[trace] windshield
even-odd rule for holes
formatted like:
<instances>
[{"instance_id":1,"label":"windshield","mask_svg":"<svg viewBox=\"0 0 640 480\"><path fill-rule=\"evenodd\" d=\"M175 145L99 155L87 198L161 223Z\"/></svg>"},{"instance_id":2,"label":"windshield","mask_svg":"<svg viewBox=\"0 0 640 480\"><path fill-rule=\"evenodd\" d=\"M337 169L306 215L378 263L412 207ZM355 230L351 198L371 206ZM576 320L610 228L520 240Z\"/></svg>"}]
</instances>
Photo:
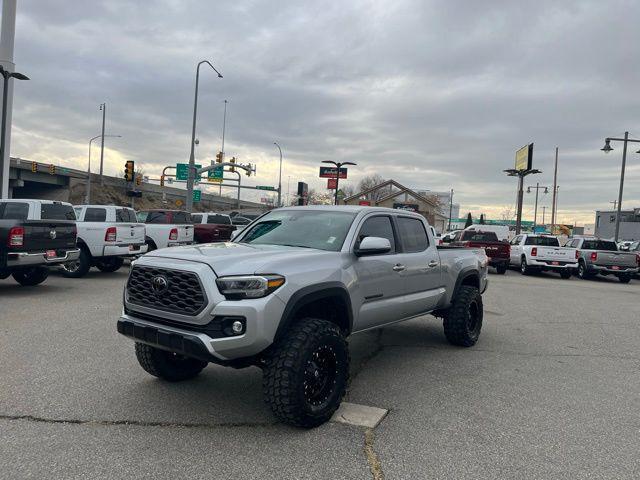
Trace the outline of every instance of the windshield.
<instances>
[{"instance_id":1,"label":"windshield","mask_svg":"<svg viewBox=\"0 0 640 480\"><path fill-rule=\"evenodd\" d=\"M534 237L530 236L526 238L525 245L548 246L555 247L560 246L557 237Z\"/></svg>"},{"instance_id":2,"label":"windshield","mask_svg":"<svg viewBox=\"0 0 640 480\"><path fill-rule=\"evenodd\" d=\"M243 237L241 243L306 247L329 251L339 251L354 219L356 214L346 212L307 210L273 211L261 218L259 222L251 226Z\"/></svg>"},{"instance_id":3,"label":"windshield","mask_svg":"<svg viewBox=\"0 0 640 480\"><path fill-rule=\"evenodd\" d=\"M497 242L499 241L497 235L493 232L465 231L462 240L467 241L474 241Z\"/></svg>"},{"instance_id":4,"label":"windshield","mask_svg":"<svg viewBox=\"0 0 640 480\"><path fill-rule=\"evenodd\" d=\"M617 244L613 241L599 240L585 240L582 245L582 249L589 250L614 251L618 250Z\"/></svg>"}]
</instances>

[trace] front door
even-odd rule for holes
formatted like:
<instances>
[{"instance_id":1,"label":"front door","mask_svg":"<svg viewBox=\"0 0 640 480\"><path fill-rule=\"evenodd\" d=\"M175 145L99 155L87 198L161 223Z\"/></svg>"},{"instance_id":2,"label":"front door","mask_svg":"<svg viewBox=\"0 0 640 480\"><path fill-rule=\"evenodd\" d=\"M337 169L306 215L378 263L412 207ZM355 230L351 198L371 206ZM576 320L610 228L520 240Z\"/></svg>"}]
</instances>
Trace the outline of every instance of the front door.
<instances>
[{"instance_id":1,"label":"front door","mask_svg":"<svg viewBox=\"0 0 640 480\"><path fill-rule=\"evenodd\" d=\"M403 308L404 280L402 276L401 261L400 255L397 250L397 238L390 215L374 215L365 218L360 227L354 247L364 238L368 236L379 237L388 239L391 245L391 252L383 254L355 257L354 268L357 285L353 293L359 307L359 313L354 325L354 331L363 330L399 320L403 317Z\"/></svg>"}]
</instances>

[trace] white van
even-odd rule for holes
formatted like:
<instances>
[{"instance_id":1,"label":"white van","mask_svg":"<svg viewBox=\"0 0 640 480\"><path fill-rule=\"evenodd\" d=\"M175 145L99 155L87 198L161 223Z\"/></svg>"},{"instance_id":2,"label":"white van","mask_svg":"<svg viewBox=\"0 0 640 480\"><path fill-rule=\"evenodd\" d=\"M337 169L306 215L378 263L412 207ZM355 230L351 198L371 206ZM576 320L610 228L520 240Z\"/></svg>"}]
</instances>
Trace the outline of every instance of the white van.
<instances>
[{"instance_id":1,"label":"white van","mask_svg":"<svg viewBox=\"0 0 640 480\"><path fill-rule=\"evenodd\" d=\"M510 241L510 233L509 226L503 225L487 225L473 224L464 230L471 230L487 232L494 232L497 236L499 240L504 241Z\"/></svg>"}]
</instances>

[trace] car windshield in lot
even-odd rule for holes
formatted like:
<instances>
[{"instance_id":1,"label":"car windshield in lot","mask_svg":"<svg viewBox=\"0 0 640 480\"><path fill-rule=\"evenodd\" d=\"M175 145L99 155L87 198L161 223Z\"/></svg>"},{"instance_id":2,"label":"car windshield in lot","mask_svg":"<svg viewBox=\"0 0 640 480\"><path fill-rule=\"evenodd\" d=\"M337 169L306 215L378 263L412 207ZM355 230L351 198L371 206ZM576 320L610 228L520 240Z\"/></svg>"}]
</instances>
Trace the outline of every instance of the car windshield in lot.
<instances>
[{"instance_id":1,"label":"car windshield in lot","mask_svg":"<svg viewBox=\"0 0 640 480\"><path fill-rule=\"evenodd\" d=\"M617 245L614 241L598 240L585 240L582 245L582 249L589 250L615 251L619 250L618 249Z\"/></svg>"},{"instance_id":2,"label":"car windshield in lot","mask_svg":"<svg viewBox=\"0 0 640 480\"><path fill-rule=\"evenodd\" d=\"M291 246L303 247L331 251L339 251L344 243L345 238L356 215L346 212L334 212L285 210L270 213L261 218L259 222L251 226L247 233L243 237L240 243Z\"/></svg>"},{"instance_id":3,"label":"car windshield in lot","mask_svg":"<svg viewBox=\"0 0 640 480\"><path fill-rule=\"evenodd\" d=\"M536 237L530 236L526 238L525 245L545 246L549 246L554 247L560 246L557 237L548 237L538 236Z\"/></svg>"},{"instance_id":4,"label":"car windshield in lot","mask_svg":"<svg viewBox=\"0 0 640 480\"><path fill-rule=\"evenodd\" d=\"M464 233L462 240L469 241L482 241L495 242L499 241L496 233L492 232L475 232L469 231Z\"/></svg>"},{"instance_id":5,"label":"car windshield in lot","mask_svg":"<svg viewBox=\"0 0 640 480\"><path fill-rule=\"evenodd\" d=\"M41 206L41 220L76 220L75 212L72 206L58 203L43 203Z\"/></svg>"}]
</instances>

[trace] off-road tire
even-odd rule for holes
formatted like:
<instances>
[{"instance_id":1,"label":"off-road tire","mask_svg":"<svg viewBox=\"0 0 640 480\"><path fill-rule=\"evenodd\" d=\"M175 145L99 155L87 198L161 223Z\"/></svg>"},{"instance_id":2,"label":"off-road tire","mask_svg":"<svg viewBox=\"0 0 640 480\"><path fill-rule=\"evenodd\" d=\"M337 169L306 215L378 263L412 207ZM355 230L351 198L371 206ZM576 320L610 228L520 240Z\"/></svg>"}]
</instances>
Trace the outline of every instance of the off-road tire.
<instances>
[{"instance_id":1,"label":"off-road tire","mask_svg":"<svg viewBox=\"0 0 640 480\"><path fill-rule=\"evenodd\" d=\"M563 270L562 270L559 272L562 279L570 279L572 275L571 270L567 269Z\"/></svg>"},{"instance_id":2,"label":"off-road tire","mask_svg":"<svg viewBox=\"0 0 640 480\"><path fill-rule=\"evenodd\" d=\"M502 275L504 275L505 274L507 270L507 266L497 266L496 269L496 273Z\"/></svg>"},{"instance_id":3,"label":"off-road tire","mask_svg":"<svg viewBox=\"0 0 640 480\"><path fill-rule=\"evenodd\" d=\"M338 326L328 321L314 318L304 318L298 322L279 340L265 360L263 371L263 392L265 401L279 420L298 427L310 428L318 426L328 421L337 409L345 393L349 374L349 352L347 343ZM321 387L317 390L316 383L320 383Z\"/></svg>"},{"instance_id":4,"label":"off-road tire","mask_svg":"<svg viewBox=\"0 0 640 480\"><path fill-rule=\"evenodd\" d=\"M12 273L14 280L23 286L34 286L40 284L46 280L49 274L49 271L47 267L28 267L30 268L21 269L16 271Z\"/></svg>"},{"instance_id":5,"label":"off-road tire","mask_svg":"<svg viewBox=\"0 0 640 480\"><path fill-rule=\"evenodd\" d=\"M91 267L91 259L90 255L85 248L81 248L79 258L76 260L63 265L61 271L63 276L70 278L80 278L85 276L89 271Z\"/></svg>"},{"instance_id":6,"label":"off-road tire","mask_svg":"<svg viewBox=\"0 0 640 480\"><path fill-rule=\"evenodd\" d=\"M445 336L450 344L459 346L468 347L474 346L479 337L481 331L483 318L483 303L481 294L477 288L469 286L462 286L444 316L443 323Z\"/></svg>"},{"instance_id":7,"label":"off-road tire","mask_svg":"<svg viewBox=\"0 0 640 480\"><path fill-rule=\"evenodd\" d=\"M528 267L527 262L525 257L522 257L520 265L520 270L521 274L526 275L528 275L532 273L531 269L532 268Z\"/></svg>"},{"instance_id":8,"label":"off-road tire","mask_svg":"<svg viewBox=\"0 0 640 480\"><path fill-rule=\"evenodd\" d=\"M124 263L124 259L121 257L105 257L107 258L100 259L96 261L96 266L101 272L106 273L112 273L120 269Z\"/></svg>"},{"instance_id":9,"label":"off-road tire","mask_svg":"<svg viewBox=\"0 0 640 480\"><path fill-rule=\"evenodd\" d=\"M174 382L186 380L196 377L208 364L207 362L192 358L186 357L163 350L144 344L135 342L135 351L137 359L142 368L148 373L159 378L169 381Z\"/></svg>"},{"instance_id":10,"label":"off-road tire","mask_svg":"<svg viewBox=\"0 0 640 480\"><path fill-rule=\"evenodd\" d=\"M619 275L618 278L621 283L629 283L631 280L632 276L628 274L622 274L624 275Z\"/></svg>"}]
</instances>

